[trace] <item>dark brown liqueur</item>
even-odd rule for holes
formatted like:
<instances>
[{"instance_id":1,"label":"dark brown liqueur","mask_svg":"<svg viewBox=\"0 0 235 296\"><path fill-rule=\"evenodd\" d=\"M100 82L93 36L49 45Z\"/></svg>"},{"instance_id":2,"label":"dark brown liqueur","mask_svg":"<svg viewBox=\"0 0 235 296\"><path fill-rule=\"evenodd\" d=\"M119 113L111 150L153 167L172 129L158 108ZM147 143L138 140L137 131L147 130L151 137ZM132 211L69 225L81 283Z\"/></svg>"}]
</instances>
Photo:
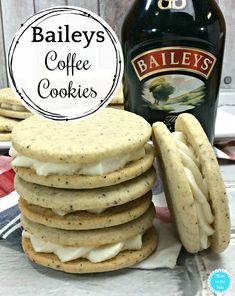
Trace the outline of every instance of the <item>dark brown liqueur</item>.
<instances>
[{"instance_id":1,"label":"dark brown liqueur","mask_svg":"<svg viewBox=\"0 0 235 296\"><path fill-rule=\"evenodd\" d=\"M183 0L170 1L158 0L136 0L130 10L125 19L122 30L122 43L125 61L124 84L125 109L143 116L151 125L156 121L164 121L170 130L174 130L174 123L177 116L183 112L188 112L196 116L201 123L210 140L213 141L219 89L220 84L226 31L224 18L215 0L186 0L186 7L179 9L175 8L163 9L158 6L165 8L173 2L179 7Z\"/></svg>"}]
</instances>

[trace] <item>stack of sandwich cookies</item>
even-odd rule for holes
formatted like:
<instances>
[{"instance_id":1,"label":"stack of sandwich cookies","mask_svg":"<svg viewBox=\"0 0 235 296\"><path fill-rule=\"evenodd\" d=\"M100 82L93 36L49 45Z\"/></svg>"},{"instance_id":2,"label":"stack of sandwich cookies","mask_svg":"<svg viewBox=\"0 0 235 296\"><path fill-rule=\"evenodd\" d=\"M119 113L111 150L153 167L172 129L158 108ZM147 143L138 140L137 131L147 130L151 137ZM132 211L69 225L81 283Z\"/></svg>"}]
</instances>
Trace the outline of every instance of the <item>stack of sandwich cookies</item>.
<instances>
[{"instance_id":1,"label":"stack of sandwich cookies","mask_svg":"<svg viewBox=\"0 0 235 296\"><path fill-rule=\"evenodd\" d=\"M112 109L105 109L87 120L78 123L66 124L43 120L36 117L32 117L19 124L13 131L13 147L10 151L14 157L12 164L16 172L15 185L16 190L21 196L19 204L22 214L22 224L25 230L23 234L22 242L25 252L30 259L42 265L68 272L79 273L108 271L130 266L145 259L155 250L157 244L156 231L152 225L155 214L151 199L151 189L155 181L155 173L152 168L153 158L153 150L146 144L151 134L151 128L147 122L139 116L123 111Z\"/></svg>"},{"instance_id":2,"label":"stack of sandwich cookies","mask_svg":"<svg viewBox=\"0 0 235 296\"><path fill-rule=\"evenodd\" d=\"M0 90L0 115L10 118L23 119L24 119L30 116L31 114L21 103L16 97L12 89L10 88L7 88Z\"/></svg>"},{"instance_id":3,"label":"stack of sandwich cookies","mask_svg":"<svg viewBox=\"0 0 235 296\"><path fill-rule=\"evenodd\" d=\"M210 247L213 251L218 253L224 251L228 246L230 239L230 220L228 204L225 187L222 179L218 164L211 145L208 140L200 124L195 117L189 114L181 114L176 121L175 132L171 134L163 123L158 122L153 125L153 138L157 153L157 159L169 208L176 225L180 239L188 252L195 253Z\"/></svg>"}]
</instances>

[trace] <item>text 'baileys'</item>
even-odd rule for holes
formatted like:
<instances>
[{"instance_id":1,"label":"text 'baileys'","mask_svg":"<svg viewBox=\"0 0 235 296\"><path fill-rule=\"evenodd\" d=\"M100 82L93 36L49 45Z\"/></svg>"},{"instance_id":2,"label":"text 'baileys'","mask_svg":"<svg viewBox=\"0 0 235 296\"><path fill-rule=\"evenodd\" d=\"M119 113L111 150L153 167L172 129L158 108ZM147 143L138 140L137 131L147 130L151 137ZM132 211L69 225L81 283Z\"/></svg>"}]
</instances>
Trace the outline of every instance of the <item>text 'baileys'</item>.
<instances>
[{"instance_id":1,"label":"text 'baileys'","mask_svg":"<svg viewBox=\"0 0 235 296\"><path fill-rule=\"evenodd\" d=\"M175 120L180 113L187 112L193 114L200 122L211 141L213 141L217 109L225 40L225 22L219 7L215 0L186 0L182 1L174 0L169 1L155 0L135 0L124 22L122 29L122 43L125 61L124 84L125 109L142 116L152 124L157 121L163 121L172 132L174 128Z\"/></svg>"},{"instance_id":2,"label":"text 'baileys'","mask_svg":"<svg viewBox=\"0 0 235 296\"><path fill-rule=\"evenodd\" d=\"M69 25L64 25L63 27L59 26L57 31L48 30L48 31L43 30L40 26L36 26L32 27L32 42L43 42L43 41L48 43L59 42L59 43L64 42L73 42L80 43L80 41L83 45L83 48L88 48L92 41L100 43L105 41L104 32L102 31L81 31L77 30L72 32Z\"/></svg>"}]
</instances>

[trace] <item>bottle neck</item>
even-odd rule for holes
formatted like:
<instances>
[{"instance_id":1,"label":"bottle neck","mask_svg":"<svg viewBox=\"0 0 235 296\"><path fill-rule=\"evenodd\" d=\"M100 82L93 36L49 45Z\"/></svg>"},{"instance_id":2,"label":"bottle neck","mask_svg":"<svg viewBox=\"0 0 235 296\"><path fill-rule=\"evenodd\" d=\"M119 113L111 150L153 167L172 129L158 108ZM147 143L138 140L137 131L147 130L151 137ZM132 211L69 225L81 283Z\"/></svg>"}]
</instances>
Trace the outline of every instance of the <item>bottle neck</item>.
<instances>
[{"instance_id":1,"label":"bottle neck","mask_svg":"<svg viewBox=\"0 0 235 296\"><path fill-rule=\"evenodd\" d=\"M162 10L183 10L187 8L187 6L202 5L207 5L205 6L212 5L217 5L216 0L144 0L146 1L140 0L136 0L135 3L135 4L139 6L139 5L143 7L146 11L150 9L149 8L157 7Z\"/></svg>"}]
</instances>

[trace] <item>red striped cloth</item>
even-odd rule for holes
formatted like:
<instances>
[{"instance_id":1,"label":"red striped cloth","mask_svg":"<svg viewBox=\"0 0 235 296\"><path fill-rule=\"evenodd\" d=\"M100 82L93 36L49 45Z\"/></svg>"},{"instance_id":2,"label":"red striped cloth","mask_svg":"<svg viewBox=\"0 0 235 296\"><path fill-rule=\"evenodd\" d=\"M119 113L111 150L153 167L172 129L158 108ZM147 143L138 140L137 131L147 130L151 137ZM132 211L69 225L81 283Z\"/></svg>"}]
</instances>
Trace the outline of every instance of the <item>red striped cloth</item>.
<instances>
[{"instance_id":1,"label":"red striped cloth","mask_svg":"<svg viewBox=\"0 0 235 296\"><path fill-rule=\"evenodd\" d=\"M1 156L0 157L0 198L1 198L7 195L13 191L14 191L14 177L15 173L14 172L11 168L11 157Z\"/></svg>"}]
</instances>

